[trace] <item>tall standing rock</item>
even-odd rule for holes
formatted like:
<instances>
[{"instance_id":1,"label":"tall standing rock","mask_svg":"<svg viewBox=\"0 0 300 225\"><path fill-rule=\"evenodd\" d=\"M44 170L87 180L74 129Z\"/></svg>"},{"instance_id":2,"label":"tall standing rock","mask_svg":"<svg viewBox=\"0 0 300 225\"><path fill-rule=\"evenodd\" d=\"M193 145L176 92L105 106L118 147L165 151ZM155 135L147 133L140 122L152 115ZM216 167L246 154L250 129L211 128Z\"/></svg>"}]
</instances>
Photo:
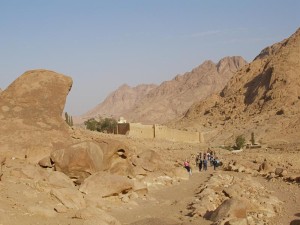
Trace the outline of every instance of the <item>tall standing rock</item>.
<instances>
[{"instance_id":1,"label":"tall standing rock","mask_svg":"<svg viewBox=\"0 0 300 225\"><path fill-rule=\"evenodd\" d=\"M0 154L24 158L27 157L30 161L35 162L47 155L54 149L63 147L67 144L71 144L71 139L68 130L69 129L62 117L63 110L65 105L67 95L72 87L72 78L47 70L32 70L25 73L18 78L6 89L0 94Z\"/></svg>"}]
</instances>

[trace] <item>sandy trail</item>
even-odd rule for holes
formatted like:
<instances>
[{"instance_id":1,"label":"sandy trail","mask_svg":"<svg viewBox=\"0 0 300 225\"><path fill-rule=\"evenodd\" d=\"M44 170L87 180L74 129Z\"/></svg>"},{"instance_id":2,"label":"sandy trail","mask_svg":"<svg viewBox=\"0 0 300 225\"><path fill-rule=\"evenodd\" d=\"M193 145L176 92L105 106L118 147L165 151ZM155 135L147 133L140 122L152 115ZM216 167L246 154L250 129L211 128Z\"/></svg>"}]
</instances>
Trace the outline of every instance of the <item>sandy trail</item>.
<instances>
[{"instance_id":1,"label":"sandy trail","mask_svg":"<svg viewBox=\"0 0 300 225\"><path fill-rule=\"evenodd\" d=\"M209 171L203 172L194 172L189 180L183 181L179 184L157 190L151 191L149 194L149 200L137 200L138 205L129 207L125 206L113 209L110 213L118 219L123 225L130 224L137 221L143 220L145 222L140 222L136 224L155 224L155 220L158 218L167 220L166 224L198 224L200 223L204 225L212 223L202 218L194 218L187 216L187 212L186 208L189 203L193 201L195 193L197 189L202 183L206 182L211 175L212 169L207 170ZM170 219L173 223L169 222Z\"/></svg>"}]
</instances>

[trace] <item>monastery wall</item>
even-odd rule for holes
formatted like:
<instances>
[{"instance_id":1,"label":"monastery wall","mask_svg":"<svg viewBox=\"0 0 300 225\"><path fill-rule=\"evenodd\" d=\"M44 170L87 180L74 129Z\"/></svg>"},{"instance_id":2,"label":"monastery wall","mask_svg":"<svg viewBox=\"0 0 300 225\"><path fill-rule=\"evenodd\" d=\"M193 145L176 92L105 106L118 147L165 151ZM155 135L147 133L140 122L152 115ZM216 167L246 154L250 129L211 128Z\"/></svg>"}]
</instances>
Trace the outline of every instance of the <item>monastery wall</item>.
<instances>
[{"instance_id":1,"label":"monastery wall","mask_svg":"<svg viewBox=\"0 0 300 225\"><path fill-rule=\"evenodd\" d=\"M159 125L145 125L138 123L120 123L122 124L118 124L118 129L117 133L120 134L127 135L132 137L141 138L151 138L151 139L155 138L159 139L172 141L177 142L201 143L204 143L204 138L202 133L189 131L185 131L174 129L169 128L165 126Z\"/></svg>"},{"instance_id":2,"label":"monastery wall","mask_svg":"<svg viewBox=\"0 0 300 225\"><path fill-rule=\"evenodd\" d=\"M138 123L130 123L129 133L128 136L130 136L140 138L154 138L154 130L153 125L145 125Z\"/></svg>"}]
</instances>

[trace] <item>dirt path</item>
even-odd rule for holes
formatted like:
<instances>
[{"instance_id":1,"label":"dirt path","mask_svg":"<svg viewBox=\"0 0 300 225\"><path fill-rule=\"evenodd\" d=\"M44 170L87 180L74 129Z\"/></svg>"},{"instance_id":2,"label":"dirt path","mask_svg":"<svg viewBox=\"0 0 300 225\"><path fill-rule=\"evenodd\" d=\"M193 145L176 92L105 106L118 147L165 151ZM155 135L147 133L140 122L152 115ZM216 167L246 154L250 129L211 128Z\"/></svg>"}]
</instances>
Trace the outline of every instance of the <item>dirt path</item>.
<instances>
[{"instance_id":1,"label":"dirt path","mask_svg":"<svg viewBox=\"0 0 300 225\"><path fill-rule=\"evenodd\" d=\"M281 180L278 180L274 182L268 181L264 178L260 177L258 177L259 182L267 189L272 191L274 195L280 199L283 203L283 210L279 213L278 217L276 217L271 220L273 225L281 225L285 224L290 225L300 225L300 186L299 184L295 184L287 183Z\"/></svg>"},{"instance_id":2,"label":"dirt path","mask_svg":"<svg viewBox=\"0 0 300 225\"><path fill-rule=\"evenodd\" d=\"M152 225L156 224L173 225L197 225L195 224L208 225L212 222L198 217L196 218L188 216L186 206L194 200L195 192L200 185L206 182L214 171L210 167L208 172L197 172L192 175L188 181L183 181L178 185L173 186L153 191L149 193L149 200L138 200L136 205L124 205L118 208L113 209L110 213L118 219L123 225ZM283 202L283 209L278 216L272 219L272 223L278 225L284 224L295 225L300 225L300 206L299 202L300 196L300 190L299 185L291 184L278 180L275 183L267 181L264 177L254 177ZM244 176L240 173L231 173L236 176ZM217 171L222 173L224 171Z\"/></svg>"},{"instance_id":3,"label":"dirt path","mask_svg":"<svg viewBox=\"0 0 300 225\"><path fill-rule=\"evenodd\" d=\"M134 223L132 222L141 221L136 224L155 224L156 219L164 219L166 224L200 224L204 225L212 223L202 218L198 218L196 219L185 215L187 212L186 208L189 203L193 201L196 189L203 183L207 181L211 174L212 170L208 170L210 171L200 173L195 171L188 181L183 181L178 185L176 185L158 190L153 191L149 193L149 198L152 200L139 200L137 206L123 207L113 209L110 213L118 219L123 225Z\"/></svg>"}]
</instances>

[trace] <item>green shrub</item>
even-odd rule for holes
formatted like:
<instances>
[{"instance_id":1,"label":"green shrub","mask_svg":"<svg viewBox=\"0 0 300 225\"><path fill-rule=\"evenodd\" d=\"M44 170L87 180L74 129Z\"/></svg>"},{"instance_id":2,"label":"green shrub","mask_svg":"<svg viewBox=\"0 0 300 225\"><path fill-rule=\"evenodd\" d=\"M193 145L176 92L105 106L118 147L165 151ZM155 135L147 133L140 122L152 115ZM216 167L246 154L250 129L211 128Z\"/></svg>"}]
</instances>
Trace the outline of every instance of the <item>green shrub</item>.
<instances>
[{"instance_id":1,"label":"green shrub","mask_svg":"<svg viewBox=\"0 0 300 225\"><path fill-rule=\"evenodd\" d=\"M98 122L93 118L91 118L84 122L84 124L86 127L86 129L93 131L97 130L98 124Z\"/></svg>"},{"instance_id":2,"label":"green shrub","mask_svg":"<svg viewBox=\"0 0 300 225\"><path fill-rule=\"evenodd\" d=\"M240 149L244 147L245 143L245 139L243 135L239 135L238 137L237 135L236 142L236 147L235 145L236 149Z\"/></svg>"},{"instance_id":3,"label":"green shrub","mask_svg":"<svg viewBox=\"0 0 300 225\"><path fill-rule=\"evenodd\" d=\"M98 121L93 118L90 119L84 122L86 129L88 129L94 131L102 132L107 133L114 133L114 131L117 125L117 121L115 119L111 118L100 118L99 121Z\"/></svg>"}]
</instances>

